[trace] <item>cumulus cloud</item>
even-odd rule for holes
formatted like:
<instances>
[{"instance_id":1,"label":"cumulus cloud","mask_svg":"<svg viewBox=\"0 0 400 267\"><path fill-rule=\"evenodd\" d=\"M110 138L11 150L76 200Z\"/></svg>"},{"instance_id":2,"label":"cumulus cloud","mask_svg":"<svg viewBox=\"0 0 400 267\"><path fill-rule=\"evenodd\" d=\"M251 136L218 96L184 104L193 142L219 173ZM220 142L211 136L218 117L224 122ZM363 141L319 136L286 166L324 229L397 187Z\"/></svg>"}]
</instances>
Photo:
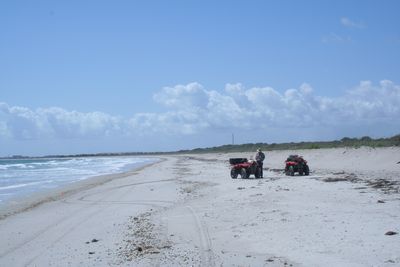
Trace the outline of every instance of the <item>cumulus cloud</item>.
<instances>
[{"instance_id":1,"label":"cumulus cloud","mask_svg":"<svg viewBox=\"0 0 400 267\"><path fill-rule=\"evenodd\" d=\"M400 87L387 79L376 85L369 81L363 81L358 85L348 91L341 97L331 98L315 95L313 89L309 84L305 83L298 88L293 88L282 92L270 87L262 87L246 88L241 84L227 84L224 89L220 91L206 89L198 83L191 83L187 85L178 85L174 87L165 87L155 95L155 100L170 109L169 113L159 114L152 114L153 125L160 125L164 132L173 130L183 124L186 133L192 133L207 129L219 128L264 129L271 127L291 127L338 126L350 120L352 124L361 123L366 120L370 123L384 119L396 119L400 114Z\"/></svg>"},{"instance_id":2,"label":"cumulus cloud","mask_svg":"<svg viewBox=\"0 0 400 267\"><path fill-rule=\"evenodd\" d=\"M354 127L377 124L397 122L400 115L400 86L388 80L384 80L377 84L367 81L363 81L353 88L346 91L344 95L335 98L316 95L311 85L305 83L296 88L279 91L271 87L262 87L246 88L241 84L227 84L223 90L208 90L198 83L192 83L163 88L154 95L154 101L165 107L168 111L160 113L139 113L130 118L122 118L99 112L84 113L55 107L32 110L24 107L10 106L5 103L0 103L0 137L18 139L63 138L86 138L110 136L145 136L161 134L172 135L188 135L221 129L234 131L235 129L246 130L301 128L312 128L331 127L339 129L350 125Z\"/></svg>"},{"instance_id":3,"label":"cumulus cloud","mask_svg":"<svg viewBox=\"0 0 400 267\"><path fill-rule=\"evenodd\" d=\"M190 83L186 85L177 85L173 87L164 87L160 92L155 94L153 98L155 101L169 108L190 109L194 106L203 106L207 104L207 99L208 99L206 90L204 90L203 86L198 83L194 82L195 83Z\"/></svg>"},{"instance_id":4,"label":"cumulus cloud","mask_svg":"<svg viewBox=\"0 0 400 267\"><path fill-rule=\"evenodd\" d=\"M72 138L80 138L111 135L114 132L118 131L120 126L120 119L101 112L95 112L85 113L74 111L68 111L64 109L55 107L49 108L41 108L34 111L24 107L10 106L5 103L0 103L0 134L4 137L11 137L17 139L37 139L49 137Z\"/></svg>"},{"instance_id":5,"label":"cumulus cloud","mask_svg":"<svg viewBox=\"0 0 400 267\"><path fill-rule=\"evenodd\" d=\"M164 113L141 113L137 114L127 122L125 130L125 135L137 135L142 136L156 134L167 134L180 135L193 134L198 132L202 129L207 128L208 124L201 117L203 116L198 112L192 111L186 110L171 111Z\"/></svg>"}]
</instances>

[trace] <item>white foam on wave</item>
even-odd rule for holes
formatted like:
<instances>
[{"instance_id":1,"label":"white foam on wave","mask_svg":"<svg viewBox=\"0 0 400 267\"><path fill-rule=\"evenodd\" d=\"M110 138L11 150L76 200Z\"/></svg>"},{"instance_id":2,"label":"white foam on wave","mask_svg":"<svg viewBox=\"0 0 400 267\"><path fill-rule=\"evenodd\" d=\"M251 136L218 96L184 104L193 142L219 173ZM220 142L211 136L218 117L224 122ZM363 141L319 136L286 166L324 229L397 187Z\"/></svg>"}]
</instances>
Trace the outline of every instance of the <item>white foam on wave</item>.
<instances>
[{"instance_id":1,"label":"white foam on wave","mask_svg":"<svg viewBox=\"0 0 400 267\"><path fill-rule=\"evenodd\" d=\"M48 183L52 181L38 181L36 182L24 183L11 185L7 186L4 186L0 187L0 190L6 190L19 188L24 187L36 185L41 184Z\"/></svg>"},{"instance_id":2,"label":"white foam on wave","mask_svg":"<svg viewBox=\"0 0 400 267\"><path fill-rule=\"evenodd\" d=\"M65 184L86 179L94 176L112 174L127 171L155 160L152 158L125 157L87 157L89 158L46 159L19 161L14 163L6 162L6 164L0 165L0 191L3 193L12 193L12 195L25 195L28 193L49 188L59 187ZM8 198L4 195L0 194L0 201Z\"/></svg>"},{"instance_id":3,"label":"white foam on wave","mask_svg":"<svg viewBox=\"0 0 400 267\"><path fill-rule=\"evenodd\" d=\"M16 163L18 164L8 164L0 165L0 169L4 170L13 169L25 169L29 168L28 165L20 163Z\"/></svg>"}]
</instances>

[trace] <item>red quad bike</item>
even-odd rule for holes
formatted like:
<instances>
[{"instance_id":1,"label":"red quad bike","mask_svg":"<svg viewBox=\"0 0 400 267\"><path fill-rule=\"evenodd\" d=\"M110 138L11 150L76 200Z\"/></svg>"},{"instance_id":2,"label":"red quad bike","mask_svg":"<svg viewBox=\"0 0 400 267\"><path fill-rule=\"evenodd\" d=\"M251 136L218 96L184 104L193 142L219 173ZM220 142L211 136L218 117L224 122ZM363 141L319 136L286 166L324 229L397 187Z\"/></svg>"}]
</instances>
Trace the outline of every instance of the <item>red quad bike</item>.
<instances>
[{"instance_id":1,"label":"red quad bike","mask_svg":"<svg viewBox=\"0 0 400 267\"><path fill-rule=\"evenodd\" d=\"M286 163L285 170L285 174L287 175L294 176L295 172L298 172L300 176L301 175L309 175L309 166L307 165L307 161L303 159L303 157L296 155L290 155L285 162Z\"/></svg>"},{"instance_id":2,"label":"red quad bike","mask_svg":"<svg viewBox=\"0 0 400 267\"><path fill-rule=\"evenodd\" d=\"M232 179L236 179L238 177L239 173L242 179L246 179L250 177L250 175L254 174L255 178L260 178L261 176L261 168L262 167L258 166L257 162L252 160L248 162L247 158L230 158L229 161L231 165L231 170L230 174Z\"/></svg>"}]
</instances>

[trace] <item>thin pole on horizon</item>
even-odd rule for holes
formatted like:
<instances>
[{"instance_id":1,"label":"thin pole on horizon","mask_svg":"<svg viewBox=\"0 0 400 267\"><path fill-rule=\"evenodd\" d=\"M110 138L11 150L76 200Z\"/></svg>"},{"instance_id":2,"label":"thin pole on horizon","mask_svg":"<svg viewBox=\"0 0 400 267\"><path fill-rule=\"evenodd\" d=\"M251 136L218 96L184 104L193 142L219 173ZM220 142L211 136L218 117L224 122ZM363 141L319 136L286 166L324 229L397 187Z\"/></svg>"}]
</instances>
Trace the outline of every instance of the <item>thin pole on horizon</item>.
<instances>
[{"instance_id":1,"label":"thin pole on horizon","mask_svg":"<svg viewBox=\"0 0 400 267\"><path fill-rule=\"evenodd\" d=\"M234 133L232 133L232 145L234 145Z\"/></svg>"}]
</instances>

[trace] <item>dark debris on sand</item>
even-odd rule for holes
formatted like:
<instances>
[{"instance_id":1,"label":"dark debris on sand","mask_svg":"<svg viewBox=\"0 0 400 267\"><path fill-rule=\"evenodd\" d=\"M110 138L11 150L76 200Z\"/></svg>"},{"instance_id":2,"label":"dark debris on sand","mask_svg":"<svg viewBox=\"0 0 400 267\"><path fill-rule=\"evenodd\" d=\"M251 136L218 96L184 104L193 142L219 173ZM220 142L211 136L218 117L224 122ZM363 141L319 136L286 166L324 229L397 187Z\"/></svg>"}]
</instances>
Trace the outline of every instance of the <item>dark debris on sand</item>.
<instances>
[{"instance_id":1,"label":"dark debris on sand","mask_svg":"<svg viewBox=\"0 0 400 267\"><path fill-rule=\"evenodd\" d=\"M124 241L124 245L120 247L118 251L118 255L125 261L133 261L150 254L159 254L163 250L171 248L171 246L167 241L163 241L157 236L154 223L151 220L151 213L147 212L139 216L131 217L128 226L127 237Z\"/></svg>"},{"instance_id":2,"label":"dark debris on sand","mask_svg":"<svg viewBox=\"0 0 400 267\"><path fill-rule=\"evenodd\" d=\"M386 235L390 235L389 236L393 235L397 235L398 233L394 231L388 231L384 234Z\"/></svg>"},{"instance_id":3,"label":"dark debris on sand","mask_svg":"<svg viewBox=\"0 0 400 267\"><path fill-rule=\"evenodd\" d=\"M333 175L338 175L334 177L327 177L323 179L322 180L322 181L327 182L346 182L359 183L361 182L372 188L381 190L385 193L400 193L400 182L396 181L393 181L386 179L383 178L371 180L362 179L358 178L356 174L352 173L345 174L347 173L344 172L335 172L337 173L333 173ZM355 188L358 189L366 189L361 187L359 188Z\"/></svg>"}]
</instances>

